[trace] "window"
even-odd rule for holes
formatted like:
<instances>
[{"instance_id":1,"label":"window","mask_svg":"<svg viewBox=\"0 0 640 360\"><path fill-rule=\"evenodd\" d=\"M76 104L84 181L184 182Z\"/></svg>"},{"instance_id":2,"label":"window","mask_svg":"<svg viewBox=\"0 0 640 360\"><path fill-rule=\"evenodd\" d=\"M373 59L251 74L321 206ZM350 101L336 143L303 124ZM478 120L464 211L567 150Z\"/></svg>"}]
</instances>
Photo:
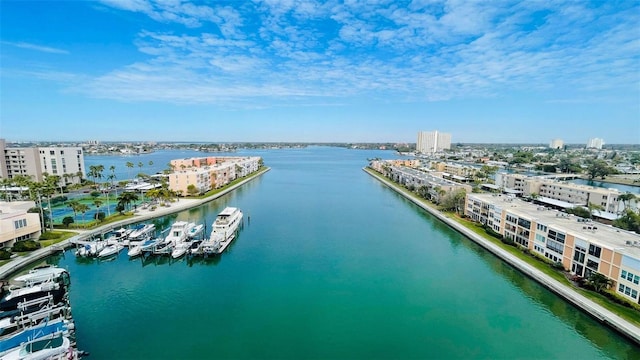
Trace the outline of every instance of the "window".
<instances>
[{"instance_id":1,"label":"window","mask_svg":"<svg viewBox=\"0 0 640 360\"><path fill-rule=\"evenodd\" d=\"M634 277L633 283L635 284L639 284L640 282L640 276L636 275Z\"/></svg>"},{"instance_id":2,"label":"window","mask_svg":"<svg viewBox=\"0 0 640 360\"><path fill-rule=\"evenodd\" d=\"M597 270L599 264L596 262L590 259L587 259L587 267L593 270Z\"/></svg>"},{"instance_id":3,"label":"window","mask_svg":"<svg viewBox=\"0 0 640 360\"><path fill-rule=\"evenodd\" d=\"M591 244L589 246L589 254L594 256L598 258L600 258L601 252L601 248L595 245Z\"/></svg>"},{"instance_id":4,"label":"window","mask_svg":"<svg viewBox=\"0 0 640 360\"><path fill-rule=\"evenodd\" d=\"M628 271L622 270L621 274L621 278L624 278L622 279L626 278L627 274L627 272Z\"/></svg>"},{"instance_id":5,"label":"window","mask_svg":"<svg viewBox=\"0 0 640 360\"><path fill-rule=\"evenodd\" d=\"M547 230L547 226L546 225L538 224L537 225L537 230L544 232L548 231Z\"/></svg>"},{"instance_id":6,"label":"window","mask_svg":"<svg viewBox=\"0 0 640 360\"><path fill-rule=\"evenodd\" d=\"M55 151L54 150L50 150L50 155L55 155Z\"/></svg>"},{"instance_id":7,"label":"window","mask_svg":"<svg viewBox=\"0 0 640 360\"><path fill-rule=\"evenodd\" d=\"M631 292L631 297L635 299L637 298L638 293L637 291L632 289Z\"/></svg>"},{"instance_id":8,"label":"window","mask_svg":"<svg viewBox=\"0 0 640 360\"><path fill-rule=\"evenodd\" d=\"M527 220L520 218L517 223L519 224L517 225L524 227L522 228L530 229L531 225L531 222Z\"/></svg>"},{"instance_id":9,"label":"window","mask_svg":"<svg viewBox=\"0 0 640 360\"><path fill-rule=\"evenodd\" d=\"M628 273L627 275L627 279L628 281L632 281L634 276L633 275L632 273Z\"/></svg>"},{"instance_id":10,"label":"window","mask_svg":"<svg viewBox=\"0 0 640 360\"><path fill-rule=\"evenodd\" d=\"M584 263L585 255L584 253L579 252L575 252L573 259L573 260L578 262L580 263Z\"/></svg>"},{"instance_id":11,"label":"window","mask_svg":"<svg viewBox=\"0 0 640 360\"><path fill-rule=\"evenodd\" d=\"M624 292L625 285L621 284L619 284L619 287L618 291L620 292Z\"/></svg>"}]
</instances>

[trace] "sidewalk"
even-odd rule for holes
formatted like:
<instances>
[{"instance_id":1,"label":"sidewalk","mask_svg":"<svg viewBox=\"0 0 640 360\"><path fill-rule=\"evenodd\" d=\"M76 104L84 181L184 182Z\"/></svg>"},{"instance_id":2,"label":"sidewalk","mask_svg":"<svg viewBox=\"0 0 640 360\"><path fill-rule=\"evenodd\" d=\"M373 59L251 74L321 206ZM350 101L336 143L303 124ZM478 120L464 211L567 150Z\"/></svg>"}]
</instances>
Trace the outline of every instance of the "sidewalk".
<instances>
[{"instance_id":1,"label":"sidewalk","mask_svg":"<svg viewBox=\"0 0 640 360\"><path fill-rule=\"evenodd\" d=\"M48 247L39 249L24 256L17 257L0 267L0 279L6 279L10 275L35 262L58 252L62 251L66 248L72 246L75 241L80 241L105 232L131 224L140 222L160 217L192 208L221 197L232 191L270 171L270 168L266 168L254 174L250 177L222 191L204 199L189 199L181 198L167 207L163 206L159 206L153 211L149 209L137 209L133 217L116 222L103 225L90 230L77 230L79 234L61 242Z\"/></svg>"},{"instance_id":2,"label":"sidewalk","mask_svg":"<svg viewBox=\"0 0 640 360\"><path fill-rule=\"evenodd\" d=\"M399 190L396 184L375 174L363 169L367 173L380 181L398 193L414 203L495 255L527 276L537 281L546 288L553 292L587 313L599 321L609 326L625 336L629 339L640 345L640 328L578 293L569 287L558 282L554 279L532 266L518 258L514 257L505 250L478 235L457 222L447 217L441 212L426 205L422 201L416 197L410 196Z\"/></svg>"}]
</instances>

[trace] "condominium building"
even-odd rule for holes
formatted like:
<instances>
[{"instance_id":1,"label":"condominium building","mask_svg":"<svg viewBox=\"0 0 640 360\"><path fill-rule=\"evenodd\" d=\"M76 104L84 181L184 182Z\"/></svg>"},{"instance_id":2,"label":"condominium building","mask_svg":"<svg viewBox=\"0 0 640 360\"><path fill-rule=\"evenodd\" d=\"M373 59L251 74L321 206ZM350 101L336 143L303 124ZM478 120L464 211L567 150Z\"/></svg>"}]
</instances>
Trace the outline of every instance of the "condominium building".
<instances>
[{"instance_id":1,"label":"condominium building","mask_svg":"<svg viewBox=\"0 0 640 360\"><path fill-rule=\"evenodd\" d=\"M616 189L610 188L604 188L554 180L535 176L534 177L521 174L500 173L496 175L496 185L505 188L515 190L525 196L530 196L536 194L544 198L557 200L578 206L586 206L591 203L601 206L607 213L615 214L624 210L624 205L617 199L623 193Z\"/></svg>"},{"instance_id":2,"label":"condominium building","mask_svg":"<svg viewBox=\"0 0 640 360\"><path fill-rule=\"evenodd\" d=\"M212 189L221 187L238 178L243 177L258 170L260 165L260 157L204 157L200 158L177 159L170 162L173 171L169 176L169 188L174 191L180 194L185 195L189 194L188 188L193 185L199 194L204 193Z\"/></svg>"},{"instance_id":3,"label":"condominium building","mask_svg":"<svg viewBox=\"0 0 640 360\"><path fill-rule=\"evenodd\" d=\"M422 131L418 133L416 149L419 152L424 154L433 153L439 152L443 150L449 150L451 146L451 134L447 133L443 133L438 131L426 132L427 131Z\"/></svg>"},{"instance_id":4,"label":"condominium building","mask_svg":"<svg viewBox=\"0 0 640 360\"><path fill-rule=\"evenodd\" d=\"M602 148L604 144L604 140L600 138L592 138L587 141L586 148L598 149L602 149Z\"/></svg>"},{"instance_id":5,"label":"condominium building","mask_svg":"<svg viewBox=\"0 0 640 360\"><path fill-rule=\"evenodd\" d=\"M467 192L471 192L472 188L470 185L462 184L445 179L441 177L442 173L430 173L404 166L395 166L393 160L378 160L370 162L370 167L397 183L406 186L411 186L417 189L421 187L426 186L431 199L438 201L445 195L462 189Z\"/></svg>"},{"instance_id":6,"label":"condominium building","mask_svg":"<svg viewBox=\"0 0 640 360\"><path fill-rule=\"evenodd\" d=\"M0 138L0 177L5 178L11 178L22 175L31 177L33 181L40 182L44 180L44 174L55 175L60 177L59 186L63 186L80 183L85 174L84 155L81 147L37 147L27 148L15 147L7 148L4 140Z\"/></svg>"},{"instance_id":7,"label":"condominium building","mask_svg":"<svg viewBox=\"0 0 640 360\"><path fill-rule=\"evenodd\" d=\"M592 222L588 220L527 202L517 198L495 194L467 194L465 205L465 215L478 222L485 224L499 234L523 247L552 261L561 263L568 272L587 279L594 271L604 275L613 281L613 289L619 294L637 303L640 299L640 235L610 226Z\"/></svg>"},{"instance_id":8,"label":"condominium building","mask_svg":"<svg viewBox=\"0 0 640 360\"><path fill-rule=\"evenodd\" d=\"M29 213L28 210L35 207L35 202L31 201L15 201L11 202L0 202L0 248L11 247L18 241L33 239L38 239L41 234L41 227L40 218L38 213Z\"/></svg>"},{"instance_id":9,"label":"condominium building","mask_svg":"<svg viewBox=\"0 0 640 360\"><path fill-rule=\"evenodd\" d=\"M478 169L474 167L466 165L459 164L446 162L436 162L433 166L434 169L439 172L443 172L445 177L451 178L458 181L467 181L471 180L478 171Z\"/></svg>"},{"instance_id":10,"label":"condominium building","mask_svg":"<svg viewBox=\"0 0 640 360\"><path fill-rule=\"evenodd\" d=\"M561 149L564 147L564 143L562 139L555 139L551 140L549 147L552 149Z\"/></svg>"}]
</instances>

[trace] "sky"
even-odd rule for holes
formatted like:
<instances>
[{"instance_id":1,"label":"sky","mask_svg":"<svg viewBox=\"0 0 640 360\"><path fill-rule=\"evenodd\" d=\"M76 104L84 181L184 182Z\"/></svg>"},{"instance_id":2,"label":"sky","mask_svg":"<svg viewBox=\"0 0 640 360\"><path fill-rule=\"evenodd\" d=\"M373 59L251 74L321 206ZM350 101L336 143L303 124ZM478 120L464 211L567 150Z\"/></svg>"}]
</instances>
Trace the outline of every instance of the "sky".
<instances>
[{"instance_id":1,"label":"sky","mask_svg":"<svg viewBox=\"0 0 640 360\"><path fill-rule=\"evenodd\" d=\"M640 144L640 1L575 1L385 0L345 1L265 0L188 2L177 0L28 1L2 0L0 4L0 137L10 141L86 141L301 142L416 142L418 131L451 132L453 143L548 143L557 137L570 144L586 143L589 138L599 137L609 144Z\"/></svg>"}]
</instances>

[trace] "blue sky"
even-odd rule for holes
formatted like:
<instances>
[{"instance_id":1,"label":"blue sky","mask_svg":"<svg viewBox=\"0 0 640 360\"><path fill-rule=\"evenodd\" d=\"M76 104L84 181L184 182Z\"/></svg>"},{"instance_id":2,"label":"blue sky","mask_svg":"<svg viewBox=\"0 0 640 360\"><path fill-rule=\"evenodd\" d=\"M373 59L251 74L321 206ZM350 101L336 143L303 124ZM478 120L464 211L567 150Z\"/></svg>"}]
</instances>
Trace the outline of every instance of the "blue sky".
<instances>
[{"instance_id":1,"label":"blue sky","mask_svg":"<svg viewBox=\"0 0 640 360\"><path fill-rule=\"evenodd\" d=\"M434 0L392 1L380 0L323 2L296 0L182 2L178 0L28 1L0 1L0 136L10 141L42 140L161 141L196 141L415 142L418 130L438 130L451 133L453 142L547 143L554 138L564 139L565 143L585 143L591 137L601 137L608 143L640 143L640 1L442 1Z\"/></svg>"}]
</instances>

